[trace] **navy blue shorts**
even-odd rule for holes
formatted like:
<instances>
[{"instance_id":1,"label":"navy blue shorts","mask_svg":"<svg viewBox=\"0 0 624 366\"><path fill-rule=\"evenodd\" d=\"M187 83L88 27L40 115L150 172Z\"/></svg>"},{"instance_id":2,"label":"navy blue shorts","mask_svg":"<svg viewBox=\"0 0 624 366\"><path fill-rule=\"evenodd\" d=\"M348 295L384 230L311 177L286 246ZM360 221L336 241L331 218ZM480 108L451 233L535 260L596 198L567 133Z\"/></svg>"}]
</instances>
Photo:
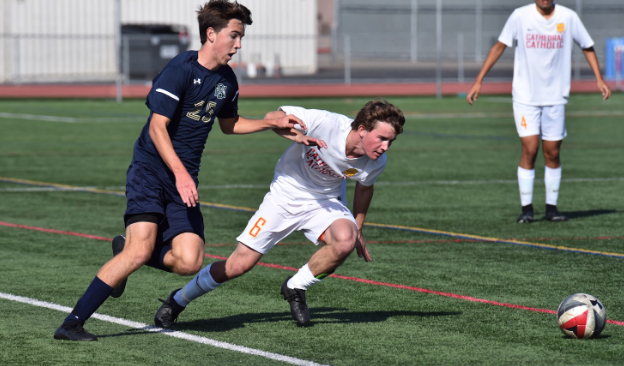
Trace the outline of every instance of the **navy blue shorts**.
<instances>
[{"instance_id":1,"label":"navy blue shorts","mask_svg":"<svg viewBox=\"0 0 624 366\"><path fill-rule=\"evenodd\" d=\"M129 217L139 214L152 213L163 218L159 224L157 243L166 243L178 235L187 232L198 234L205 242L203 217L198 204L194 207L187 207L182 200L175 185L175 178L173 174L140 162L133 161L128 168L126 186L127 207L124 217L124 222L128 222ZM198 181L194 178L197 186Z\"/></svg>"}]
</instances>

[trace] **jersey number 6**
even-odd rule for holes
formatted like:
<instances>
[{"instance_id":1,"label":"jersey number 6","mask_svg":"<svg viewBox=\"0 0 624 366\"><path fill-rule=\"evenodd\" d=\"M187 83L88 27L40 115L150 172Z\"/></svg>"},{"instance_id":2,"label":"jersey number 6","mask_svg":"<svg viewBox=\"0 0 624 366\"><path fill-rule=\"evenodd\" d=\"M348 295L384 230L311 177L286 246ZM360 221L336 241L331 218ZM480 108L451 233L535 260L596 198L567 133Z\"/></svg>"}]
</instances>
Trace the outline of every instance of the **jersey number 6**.
<instances>
[{"instance_id":1,"label":"jersey number 6","mask_svg":"<svg viewBox=\"0 0 624 366\"><path fill-rule=\"evenodd\" d=\"M260 217L256 222L249 232L249 235L253 237L254 238L256 238L262 228L260 228L266 224L266 220L264 218Z\"/></svg>"}]
</instances>

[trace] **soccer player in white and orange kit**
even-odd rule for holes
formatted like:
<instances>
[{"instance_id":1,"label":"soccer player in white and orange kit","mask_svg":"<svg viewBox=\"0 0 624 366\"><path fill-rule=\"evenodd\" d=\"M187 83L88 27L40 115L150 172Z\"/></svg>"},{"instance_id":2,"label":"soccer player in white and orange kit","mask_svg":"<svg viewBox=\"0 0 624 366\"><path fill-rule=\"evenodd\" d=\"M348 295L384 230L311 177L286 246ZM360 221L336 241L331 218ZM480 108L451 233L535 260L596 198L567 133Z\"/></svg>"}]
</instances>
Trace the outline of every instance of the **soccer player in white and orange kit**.
<instances>
[{"instance_id":1,"label":"soccer player in white and orange kit","mask_svg":"<svg viewBox=\"0 0 624 366\"><path fill-rule=\"evenodd\" d=\"M545 219L552 221L564 221L568 219L557 210L557 203L561 177L560 149L563 138L567 135L565 125L565 108L569 95L570 88L572 41L576 42L581 48L596 78L598 87L605 101L611 94L601 75L598 61L593 47L594 43L578 16L575 12L550 0L535 0L535 4L531 4L515 9L507 21L497 42L491 49L473 85L467 95L468 103L472 104L478 97L483 79L500 57L506 48L513 46L513 42L518 41L514 59L513 96L513 108L516 127L522 143L522 153L517 173L522 209L522 214L517 218L517 223L531 223L534 218L532 201L535 172L535 162L539 148L539 141L541 136L545 161L546 214Z\"/></svg>"},{"instance_id":2,"label":"soccer player in white and orange kit","mask_svg":"<svg viewBox=\"0 0 624 366\"><path fill-rule=\"evenodd\" d=\"M274 131L295 142L283 154L277 164L270 188L258 210L238 238L238 245L227 260L211 263L185 286L172 292L155 315L155 325L169 328L191 301L215 289L223 283L247 273L275 245L294 231L301 231L314 244L325 243L295 275L286 279L281 286L281 293L290 305L291 314L297 323L304 326L311 322L305 294L308 288L330 274L345 261L354 249L367 262L371 260L362 232L366 215L373 196L374 183L386 167L386 152L403 128L405 118L400 110L383 99L377 99L367 103L358 113L354 120L342 115L326 111L287 106L268 114L266 118L280 118L288 114L298 117L307 127L303 132L295 128ZM344 184L346 179L356 180L352 213L346 206Z\"/></svg>"}]
</instances>

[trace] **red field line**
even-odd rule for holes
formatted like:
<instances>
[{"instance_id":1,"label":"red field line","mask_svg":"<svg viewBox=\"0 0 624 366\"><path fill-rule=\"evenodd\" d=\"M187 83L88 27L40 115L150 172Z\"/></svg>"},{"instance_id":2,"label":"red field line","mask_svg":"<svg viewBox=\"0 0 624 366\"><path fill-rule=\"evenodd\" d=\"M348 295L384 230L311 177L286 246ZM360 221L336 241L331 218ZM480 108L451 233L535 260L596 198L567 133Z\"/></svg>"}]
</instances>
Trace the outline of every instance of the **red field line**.
<instances>
[{"instance_id":1,"label":"red field line","mask_svg":"<svg viewBox=\"0 0 624 366\"><path fill-rule=\"evenodd\" d=\"M12 227L50 233L61 234L66 235L75 236L104 241L110 241L113 239L111 238L102 237L88 234L66 231L50 229L43 228L23 225L16 224L4 222L0 221L0 226Z\"/></svg>"},{"instance_id":2,"label":"red field line","mask_svg":"<svg viewBox=\"0 0 624 366\"><path fill-rule=\"evenodd\" d=\"M550 314L556 314L555 310L537 308L477 298L469 296L420 288L411 286L382 282L354 277L344 276L331 273L330 277L332 277L371 285L382 286L413 291L447 297L468 301L510 308ZM113 239L88 234L43 228L31 226L9 223L0 221L0 225L3 226L38 231L57 234L69 235L104 241L110 241ZM259 262L256 264L258 265L270 268L294 271L298 271L298 268L269 263ZM220 256L206 253L204 257L222 260L226 260L227 257ZM624 321L611 320L607 320L607 323L622 326L624 326Z\"/></svg>"}]
</instances>

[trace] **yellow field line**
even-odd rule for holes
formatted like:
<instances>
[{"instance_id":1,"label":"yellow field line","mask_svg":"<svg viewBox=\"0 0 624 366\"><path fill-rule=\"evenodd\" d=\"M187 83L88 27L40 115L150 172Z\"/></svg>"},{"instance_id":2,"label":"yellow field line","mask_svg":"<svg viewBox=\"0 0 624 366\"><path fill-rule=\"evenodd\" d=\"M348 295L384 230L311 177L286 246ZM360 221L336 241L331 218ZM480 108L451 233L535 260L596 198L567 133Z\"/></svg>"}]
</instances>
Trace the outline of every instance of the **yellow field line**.
<instances>
[{"instance_id":1,"label":"yellow field line","mask_svg":"<svg viewBox=\"0 0 624 366\"><path fill-rule=\"evenodd\" d=\"M579 248L560 246L509 239L504 239L489 237L431 229L405 226L374 223L366 223L365 226L417 232L437 235L441 235L471 240L489 242L512 244L547 249L598 255L622 258L624 258L624 254L612 252L595 251ZM68 190L117 195L121 196L125 196L125 192L119 191L105 190L86 187L80 187L54 183L43 182L14 178L0 177L0 181L22 184L52 187ZM216 208L248 212L255 212L256 209L245 207L206 202L200 202L201 205Z\"/></svg>"}]
</instances>

